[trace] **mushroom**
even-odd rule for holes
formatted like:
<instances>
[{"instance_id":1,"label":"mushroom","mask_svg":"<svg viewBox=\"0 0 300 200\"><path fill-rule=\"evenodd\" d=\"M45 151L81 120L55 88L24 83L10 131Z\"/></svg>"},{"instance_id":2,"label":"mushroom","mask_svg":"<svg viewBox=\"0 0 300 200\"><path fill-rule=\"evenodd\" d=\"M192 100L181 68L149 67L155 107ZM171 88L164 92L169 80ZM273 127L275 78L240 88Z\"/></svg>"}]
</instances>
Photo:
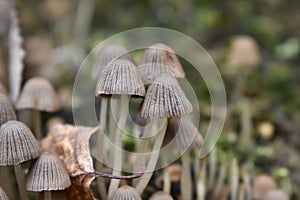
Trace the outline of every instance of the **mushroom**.
<instances>
[{"instance_id":1,"label":"mushroom","mask_svg":"<svg viewBox=\"0 0 300 200\"><path fill-rule=\"evenodd\" d=\"M26 195L24 175L22 171L21 163L38 157L40 153L39 150L39 145L38 141L34 137L31 131L26 125L21 122L12 120L7 122L1 126L0 131L0 166L7 166L14 165L14 168L19 189L22 200L27 199Z\"/></svg>"},{"instance_id":2,"label":"mushroom","mask_svg":"<svg viewBox=\"0 0 300 200\"><path fill-rule=\"evenodd\" d=\"M40 111L53 112L57 111L59 109L60 105L59 99L53 87L49 82L49 81L41 77L34 77L27 81L24 86L19 98L16 104L16 108L19 110L24 109L33 109L34 111L34 115L33 119L34 125L34 130L36 135L38 139L42 139L41 120L41 115Z\"/></svg>"},{"instance_id":3,"label":"mushroom","mask_svg":"<svg viewBox=\"0 0 300 200\"><path fill-rule=\"evenodd\" d=\"M0 127L6 122L10 120L16 120L16 115L12 105L9 99L6 95L0 93Z\"/></svg>"},{"instance_id":4,"label":"mushroom","mask_svg":"<svg viewBox=\"0 0 300 200\"><path fill-rule=\"evenodd\" d=\"M26 187L28 191L39 192L44 191L44 200L51 200L51 191L56 190L63 190L71 185L71 182L67 170L63 164L55 155L48 152L44 152L32 166L27 176L27 180Z\"/></svg>"},{"instance_id":5,"label":"mushroom","mask_svg":"<svg viewBox=\"0 0 300 200\"><path fill-rule=\"evenodd\" d=\"M143 104L141 115L145 118L155 119L160 118L166 118L178 116L186 114L192 112L193 109L191 104L185 95L178 82L175 78L170 76L166 74L162 74L153 81L150 85L147 91ZM167 126L167 123L164 123L164 126L156 138L153 146L151 155L148 162L146 170L147 173L142 177L136 188L139 193L142 193L149 181L152 175L158 159L159 154L159 150L162 144L165 134Z\"/></svg>"},{"instance_id":6,"label":"mushroom","mask_svg":"<svg viewBox=\"0 0 300 200\"><path fill-rule=\"evenodd\" d=\"M264 174L262 174L255 178L253 182L252 193L252 198L255 199L263 199L265 196L269 191L277 189L277 185L275 181L271 176Z\"/></svg>"},{"instance_id":7,"label":"mushroom","mask_svg":"<svg viewBox=\"0 0 300 200\"><path fill-rule=\"evenodd\" d=\"M153 82L155 78L164 73L168 74L176 78L181 78L185 77L185 74L179 61L176 55L172 49L168 46L164 44L160 43L158 43L149 47L144 53L139 67L139 71L145 83L149 83Z\"/></svg>"},{"instance_id":8,"label":"mushroom","mask_svg":"<svg viewBox=\"0 0 300 200\"><path fill-rule=\"evenodd\" d=\"M173 200L173 197L167 193L166 193L162 191L159 191L157 192L152 195L151 196L149 199L150 200Z\"/></svg>"},{"instance_id":9,"label":"mushroom","mask_svg":"<svg viewBox=\"0 0 300 200\"><path fill-rule=\"evenodd\" d=\"M125 185L117 189L113 195L110 199L111 200L141 200L141 198L139 194L134 188L127 185Z\"/></svg>"},{"instance_id":10,"label":"mushroom","mask_svg":"<svg viewBox=\"0 0 300 200\"><path fill-rule=\"evenodd\" d=\"M110 62L106 68L103 71L98 80L95 94L97 97L101 97L109 95L120 95L121 100L120 103L121 107L120 112L120 117L118 123L118 127L114 136L114 145L116 145L116 148L114 148L113 167L113 175L120 175L120 172L122 164L122 153L119 148L121 148L121 141L122 131L125 125L128 109L128 95L139 96L145 96L145 90L144 85L140 76L139 75L135 66L131 61L124 59L118 59ZM109 199L113 193L117 188L119 184L119 180L112 180L109 188L108 195ZM107 116L100 116L100 121L103 117Z\"/></svg>"},{"instance_id":11,"label":"mushroom","mask_svg":"<svg viewBox=\"0 0 300 200\"><path fill-rule=\"evenodd\" d=\"M182 117L182 118L175 117L168 120L168 125L165 138L162 144L167 147L166 151L169 152L168 149L173 150L177 150L181 153L183 153L181 158L182 160L182 167L183 165L181 176L181 194L184 200L188 200L192 199L192 193L193 195L192 186L192 181L190 169L190 165L191 163L189 155L191 149L199 148L203 143L203 139L195 126L191 121L187 119Z\"/></svg>"},{"instance_id":12,"label":"mushroom","mask_svg":"<svg viewBox=\"0 0 300 200\"><path fill-rule=\"evenodd\" d=\"M287 194L283 191L279 189L274 190L268 191L262 200L289 200L289 198Z\"/></svg>"},{"instance_id":13,"label":"mushroom","mask_svg":"<svg viewBox=\"0 0 300 200\"><path fill-rule=\"evenodd\" d=\"M0 199L3 200L8 200L8 198L4 190L0 187Z\"/></svg>"}]
</instances>

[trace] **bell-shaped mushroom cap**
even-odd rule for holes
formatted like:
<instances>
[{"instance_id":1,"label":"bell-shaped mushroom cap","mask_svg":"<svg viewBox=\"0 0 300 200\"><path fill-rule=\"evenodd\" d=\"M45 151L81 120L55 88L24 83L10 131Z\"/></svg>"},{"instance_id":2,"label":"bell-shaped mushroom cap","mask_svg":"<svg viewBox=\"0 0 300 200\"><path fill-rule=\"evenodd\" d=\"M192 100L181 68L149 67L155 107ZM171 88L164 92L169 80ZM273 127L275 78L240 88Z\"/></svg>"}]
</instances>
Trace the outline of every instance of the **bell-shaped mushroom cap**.
<instances>
[{"instance_id":1,"label":"bell-shaped mushroom cap","mask_svg":"<svg viewBox=\"0 0 300 200\"><path fill-rule=\"evenodd\" d=\"M1 126L0 131L0 166L14 165L36 158L40 155L39 148L39 144L33 135L31 131L26 125L21 122L12 120L7 122Z\"/></svg>"},{"instance_id":2,"label":"bell-shaped mushroom cap","mask_svg":"<svg viewBox=\"0 0 300 200\"><path fill-rule=\"evenodd\" d=\"M10 99L9 101L8 97L3 94L0 93L0 128L1 126L1 125L10 120L16 120L16 115L12 105L11 104Z\"/></svg>"},{"instance_id":3,"label":"bell-shaped mushroom cap","mask_svg":"<svg viewBox=\"0 0 300 200\"><path fill-rule=\"evenodd\" d=\"M137 96L145 96L145 91L144 84L135 66L131 61L124 59L118 59L109 63L107 67L103 71L99 78L97 83L95 95L99 97L99 96L104 95L121 95L123 94Z\"/></svg>"},{"instance_id":4,"label":"bell-shaped mushroom cap","mask_svg":"<svg viewBox=\"0 0 300 200\"><path fill-rule=\"evenodd\" d=\"M41 77L34 77L27 81L20 95L19 99L16 104L16 108L19 109L34 109L42 111L53 112L58 110L60 106L59 98L58 97L53 87L49 82L49 81Z\"/></svg>"},{"instance_id":5,"label":"bell-shaped mushroom cap","mask_svg":"<svg viewBox=\"0 0 300 200\"><path fill-rule=\"evenodd\" d=\"M4 190L0 187L0 200L8 200L8 198Z\"/></svg>"},{"instance_id":6,"label":"bell-shaped mushroom cap","mask_svg":"<svg viewBox=\"0 0 300 200\"><path fill-rule=\"evenodd\" d=\"M62 163L55 155L48 152L45 152L41 154L41 155L31 168L27 176L27 180L26 187L28 191L40 192L41 191L63 190L71 185L71 182L66 169Z\"/></svg>"},{"instance_id":7,"label":"bell-shaped mushroom cap","mask_svg":"<svg viewBox=\"0 0 300 200\"><path fill-rule=\"evenodd\" d=\"M168 124L166 134L163 142L163 146L168 145L167 148L175 149L181 151L179 152L183 152L189 149L193 149L199 147L203 144L203 139L195 125L189 120L185 118L180 118L176 117L178 118L171 118L168 120Z\"/></svg>"},{"instance_id":8,"label":"bell-shaped mushroom cap","mask_svg":"<svg viewBox=\"0 0 300 200\"><path fill-rule=\"evenodd\" d=\"M262 199L269 191L277 189L277 185L275 181L271 176L263 174L255 178L253 183L252 192L252 198L255 199Z\"/></svg>"},{"instance_id":9,"label":"bell-shaped mushroom cap","mask_svg":"<svg viewBox=\"0 0 300 200\"><path fill-rule=\"evenodd\" d=\"M112 200L141 200L141 198L139 194L134 188L127 185L123 186L117 189L111 199Z\"/></svg>"},{"instance_id":10,"label":"bell-shaped mushroom cap","mask_svg":"<svg viewBox=\"0 0 300 200\"><path fill-rule=\"evenodd\" d=\"M262 200L289 200L289 198L287 194L283 191L279 189L275 189L277 190L272 190L266 193L266 194Z\"/></svg>"},{"instance_id":11,"label":"bell-shaped mushroom cap","mask_svg":"<svg viewBox=\"0 0 300 200\"><path fill-rule=\"evenodd\" d=\"M191 104L185 95L178 82L176 79L166 74L162 74L157 78L154 81L149 87L146 94L143 105L141 115L145 118L167 118L171 117L178 116L192 112L193 109Z\"/></svg>"},{"instance_id":12,"label":"bell-shaped mushroom cap","mask_svg":"<svg viewBox=\"0 0 300 200\"><path fill-rule=\"evenodd\" d=\"M149 200L173 200L173 197L170 195L162 191L157 191L159 192L154 193L150 198Z\"/></svg>"},{"instance_id":13,"label":"bell-shaped mushroom cap","mask_svg":"<svg viewBox=\"0 0 300 200\"><path fill-rule=\"evenodd\" d=\"M115 59L127 59L133 62L134 62L132 57L128 51L127 49L126 49L122 46L115 44L107 44L101 48L97 56L91 75L94 80L97 80L99 77L101 73L110 62Z\"/></svg>"},{"instance_id":14,"label":"bell-shaped mushroom cap","mask_svg":"<svg viewBox=\"0 0 300 200\"><path fill-rule=\"evenodd\" d=\"M164 44L158 43L156 44L151 46L144 52L139 69L139 71L145 83L151 83L158 76L163 73L166 73L172 76L177 78L181 78L185 77L185 74L183 69L176 55L172 49L168 46Z\"/></svg>"}]
</instances>

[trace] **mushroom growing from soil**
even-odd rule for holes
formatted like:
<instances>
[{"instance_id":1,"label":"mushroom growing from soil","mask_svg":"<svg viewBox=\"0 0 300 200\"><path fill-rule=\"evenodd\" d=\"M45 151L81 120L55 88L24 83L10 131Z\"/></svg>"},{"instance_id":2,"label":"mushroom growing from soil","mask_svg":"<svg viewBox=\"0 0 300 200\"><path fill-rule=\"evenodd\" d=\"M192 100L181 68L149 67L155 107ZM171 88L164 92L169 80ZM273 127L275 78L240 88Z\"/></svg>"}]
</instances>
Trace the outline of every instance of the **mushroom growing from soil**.
<instances>
[{"instance_id":1,"label":"mushroom growing from soil","mask_svg":"<svg viewBox=\"0 0 300 200\"><path fill-rule=\"evenodd\" d=\"M262 200L289 200L289 198L287 194L283 191L279 189L274 190L268 191Z\"/></svg>"},{"instance_id":2,"label":"mushroom growing from soil","mask_svg":"<svg viewBox=\"0 0 300 200\"><path fill-rule=\"evenodd\" d=\"M120 175L122 167L122 154L121 150L122 145L121 138L123 129L125 125L128 111L128 103L129 99L128 96L139 96L141 97L145 95L145 90L144 85L140 76L139 75L135 66L131 61L124 59L119 59L111 61L108 65L103 71L98 80L95 95L99 97L107 95L115 95L120 96L120 116L117 126L116 133L109 133L114 135L114 145L117 145L114 149L113 164L113 175ZM119 180L112 180L109 189L108 194L108 198L110 198L115 190L117 189L119 184ZM100 116L101 118L106 116Z\"/></svg>"},{"instance_id":3,"label":"mushroom growing from soil","mask_svg":"<svg viewBox=\"0 0 300 200\"><path fill-rule=\"evenodd\" d=\"M27 176L27 180L26 187L28 191L39 192L44 191L44 200L51 200L51 191L56 190L63 190L71 185L70 179L67 170L63 164L55 155L48 152L44 152L32 166Z\"/></svg>"},{"instance_id":4,"label":"mushroom growing from soil","mask_svg":"<svg viewBox=\"0 0 300 200\"><path fill-rule=\"evenodd\" d=\"M162 191L159 191L157 192L152 195L151 196L149 199L150 200L173 200L173 197L167 193L166 193Z\"/></svg>"},{"instance_id":5,"label":"mushroom growing from soil","mask_svg":"<svg viewBox=\"0 0 300 200\"><path fill-rule=\"evenodd\" d=\"M170 76L166 74L162 74L153 81L150 85L148 89L144 100L141 114L143 118L147 118L154 119L161 118L165 119L171 117L180 116L192 112L193 109L191 104L185 95L178 82L175 78ZM152 175L158 160L159 154L159 150L162 144L165 134L167 126L166 120L162 129L158 134L155 139L151 154L147 165L146 172L147 172L140 180L136 187L137 191L140 193L142 193L149 181Z\"/></svg>"},{"instance_id":6,"label":"mushroom growing from soil","mask_svg":"<svg viewBox=\"0 0 300 200\"><path fill-rule=\"evenodd\" d=\"M271 176L264 174L263 174L256 177L253 182L252 193L252 198L255 199L263 199L265 196L269 191L277 189L277 185L275 181Z\"/></svg>"},{"instance_id":7,"label":"mushroom growing from soil","mask_svg":"<svg viewBox=\"0 0 300 200\"><path fill-rule=\"evenodd\" d=\"M0 93L0 127L5 123L10 120L16 120L16 115L12 105L9 99L6 95Z\"/></svg>"},{"instance_id":8,"label":"mushroom growing from soil","mask_svg":"<svg viewBox=\"0 0 300 200\"><path fill-rule=\"evenodd\" d=\"M135 189L136 188L131 187L127 185L125 185L117 189L113 195L110 199L111 200L141 200L141 198L139 194Z\"/></svg>"},{"instance_id":9,"label":"mushroom growing from soil","mask_svg":"<svg viewBox=\"0 0 300 200\"><path fill-rule=\"evenodd\" d=\"M37 138L40 139L43 137L41 125L41 115L40 111L53 112L57 111L59 109L60 105L59 99L53 87L48 80L41 77L34 77L27 81L24 86L19 98L16 104L16 108L19 110L24 109L33 109L34 117L33 115L34 129Z\"/></svg>"},{"instance_id":10,"label":"mushroom growing from soil","mask_svg":"<svg viewBox=\"0 0 300 200\"><path fill-rule=\"evenodd\" d=\"M4 190L0 187L0 199L3 200L8 200L8 198Z\"/></svg>"},{"instance_id":11,"label":"mushroom growing from soil","mask_svg":"<svg viewBox=\"0 0 300 200\"><path fill-rule=\"evenodd\" d=\"M21 197L22 200L27 199L25 187L25 179L24 175L22 171L21 163L36 158L40 155L39 148L39 144L33 135L31 131L26 125L21 122L12 120L7 122L1 126L0 131L0 166L9 166L13 165L15 172L18 185Z\"/></svg>"}]
</instances>

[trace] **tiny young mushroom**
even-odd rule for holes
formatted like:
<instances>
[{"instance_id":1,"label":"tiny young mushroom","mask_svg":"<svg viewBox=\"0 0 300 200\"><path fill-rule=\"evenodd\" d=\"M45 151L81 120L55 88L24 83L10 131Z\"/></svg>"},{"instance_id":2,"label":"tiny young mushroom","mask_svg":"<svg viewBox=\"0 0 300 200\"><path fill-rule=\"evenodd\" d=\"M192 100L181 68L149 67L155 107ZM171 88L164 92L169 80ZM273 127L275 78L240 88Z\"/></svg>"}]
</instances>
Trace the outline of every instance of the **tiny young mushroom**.
<instances>
[{"instance_id":1,"label":"tiny young mushroom","mask_svg":"<svg viewBox=\"0 0 300 200\"><path fill-rule=\"evenodd\" d=\"M165 138L162 144L166 147L166 151L168 152L176 150L182 153L182 167L183 165L181 176L181 194L184 200L188 200L192 199L193 195L192 184L192 179L190 170L190 166L191 162L189 156L190 150L200 147L203 143L203 139L195 125L189 120L183 117L179 118L180 117L176 117L168 119L168 125Z\"/></svg>"},{"instance_id":2,"label":"tiny young mushroom","mask_svg":"<svg viewBox=\"0 0 300 200\"><path fill-rule=\"evenodd\" d=\"M38 139L41 139L43 135L42 133L41 124L41 116L40 111L53 112L57 111L59 109L60 105L59 99L53 87L48 80L45 79L41 77L33 77L25 83L25 84L18 100L16 104L16 108L19 110L24 109L33 109L34 113L33 111L34 117L33 115L34 129L35 133Z\"/></svg>"},{"instance_id":3,"label":"tiny young mushroom","mask_svg":"<svg viewBox=\"0 0 300 200\"><path fill-rule=\"evenodd\" d=\"M157 192L152 195L151 196L149 199L150 200L173 200L173 197L169 194L162 191L159 191Z\"/></svg>"},{"instance_id":4,"label":"tiny young mushroom","mask_svg":"<svg viewBox=\"0 0 300 200\"><path fill-rule=\"evenodd\" d=\"M271 176L264 174L263 174L256 177L253 182L252 191L252 198L255 199L263 199L264 197L269 191L277 189L277 185L275 181Z\"/></svg>"},{"instance_id":5,"label":"tiny young mushroom","mask_svg":"<svg viewBox=\"0 0 300 200\"><path fill-rule=\"evenodd\" d=\"M287 194L282 190L278 189L274 189L276 190L272 190L268 191L262 200L289 200L289 198Z\"/></svg>"},{"instance_id":6,"label":"tiny young mushroom","mask_svg":"<svg viewBox=\"0 0 300 200\"><path fill-rule=\"evenodd\" d=\"M21 197L22 200L27 199L25 187L25 178L20 163L37 158L40 154L38 141L36 140L31 131L26 125L21 122L12 120L7 122L1 126L0 131L0 166L9 166L13 165L15 172L18 185Z\"/></svg>"},{"instance_id":7,"label":"tiny young mushroom","mask_svg":"<svg viewBox=\"0 0 300 200\"><path fill-rule=\"evenodd\" d=\"M3 200L8 200L8 198L4 190L0 187L0 199Z\"/></svg>"},{"instance_id":8,"label":"tiny young mushroom","mask_svg":"<svg viewBox=\"0 0 300 200\"><path fill-rule=\"evenodd\" d=\"M44 200L51 200L51 191L56 190L63 190L71 185L70 179L67 170L63 164L55 155L48 152L43 152L36 162L32 166L27 176L27 180L26 187L28 191L39 192L44 191Z\"/></svg>"},{"instance_id":9,"label":"tiny young mushroom","mask_svg":"<svg viewBox=\"0 0 300 200\"><path fill-rule=\"evenodd\" d=\"M107 95L114 95L121 96L120 99L120 117L118 123L118 127L115 133L109 133L114 135L114 145L117 145L114 149L113 164L113 175L120 175L122 168L122 153L120 149L122 145L121 138L123 129L125 125L128 111L128 95L144 97L145 93L144 83L138 73L136 67L132 61L124 59L118 59L110 62L106 68L103 71L98 80L96 89L95 94L98 98ZM117 189L119 184L119 180L112 180L109 189L108 194L108 198L110 198L115 190ZM106 116L100 116L101 118Z\"/></svg>"},{"instance_id":10,"label":"tiny young mushroom","mask_svg":"<svg viewBox=\"0 0 300 200\"><path fill-rule=\"evenodd\" d=\"M9 99L6 95L0 93L0 127L5 123L10 120L16 120L16 115L12 105Z\"/></svg>"},{"instance_id":11,"label":"tiny young mushroom","mask_svg":"<svg viewBox=\"0 0 300 200\"><path fill-rule=\"evenodd\" d=\"M131 187L127 185L125 185L117 189L113 195L110 199L111 200L141 200L141 196L139 194L135 189L136 188Z\"/></svg>"},{"instance_id":12,"label":"tiny young mushroom","mask_svg":"<svg viewBox=\"0 0 300 200\"><path fill-rule=\"evenodd\" d=\"M147 91L143 104L141 115L145 118L155 119L162 118L167 118L171 117L180 116L192 112L193 108L191 104L185 95L178 82L175 78L170 76L166 74L162 74L153 81L150 85ZM157 136L156 136L151 155L148 162L146 170L148 173L143 176L140 180L136 187L137 191L140 193L142 193L149 181L153 173L155 167L157 163L159 154L159 150L162 144L165 135L167 124L165 121L164 126Z\"/></svg>"}]
</instances>

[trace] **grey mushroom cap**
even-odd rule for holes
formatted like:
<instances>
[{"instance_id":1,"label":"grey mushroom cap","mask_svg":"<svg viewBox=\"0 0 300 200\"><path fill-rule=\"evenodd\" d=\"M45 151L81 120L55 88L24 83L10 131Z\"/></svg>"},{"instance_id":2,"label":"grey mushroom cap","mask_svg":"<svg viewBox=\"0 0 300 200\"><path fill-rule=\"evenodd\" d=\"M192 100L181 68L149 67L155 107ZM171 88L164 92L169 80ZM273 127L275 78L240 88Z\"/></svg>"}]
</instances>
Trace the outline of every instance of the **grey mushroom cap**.
<instances>
[{"instance_id":1,"label":"grey mushroom cap","mask_svg":"<svg viewBox=\"0 0 300 200\"><path fill-rule=\"evenodd\" d=\"M48 152L44 152L33 165L30 170L27 176L26 188L29 191L39 192L42 191L63 190L71 185L71 182L66 169L62 162L55 155Z\"/></svg>"},{"instance_id":2,"label":"grey mushroom cap","mask_svg":"<svg viewBox=\"0 0 300 200\"><path fill-rule=\"evenodd\" d=\"M157 192L152 195L151 196L149 200L173 200L173 197L169 194L166 193L162 191L159 191Z\"/></svg>"},{"instance_id":3,"label":"grey mushroom cap","mask_svg":"<svg viewBox=\"0 0 300 200\"><path fill-rule=\"evenodd\" d=\"M0 187L0 200L8 200L8 198L4 190Z\"/></svg>"},{"instance_id":4,"label":"grey mushroom cap","mask_svg":"<svg viewBox=\"0 0 300 200\"><path fill-rule=\"evenodd\" d=\"M163 73L166 73L172 76L177 78L181 78L185 77L185 74L180 62L179 61L176 55L172 49L168 46L164 44L158 43L157 44L150 46L144 53L139 67L139 71L145 83L149 83L153 82L156 77Z\"/></svg>"},{"instance_id":5,"label":"grey mushroom cap","mask_svg":"<svg viewBox=\"0 0 300 200\"><path fill-rule=\"evenodd\" d=\"M132 57L130 54L127 49L126 49L122 46L115 44L107 44L102 47L98 53L96 59L92 72L91 77L92 75L92 79L97 80L102 72L108 64L112 61L116 59L127 59L133 62L134 62Z\"/></svg>"},{"instance_id":6,"label":"grey mushroom cap","mask_svg":"<svg viewBox=\"0 0 300 200\"><path fill-rule=\"evenodd\" d=\"M16 165L29 160L36 158L40 155L39 146L38 142L33 135L30 129L24 124L22 122L11 120L2 125L0 129L0 166Z\"/></svg>"},{"instance_id":7,"label":"grey mushroom cap","mask_svg":"<svg viewBox=\"0 0 300 200\"><path fill-rule=\"evenodd\" d=\"M123 95L144 96L145 92L144 84L135 66L131 61L124 59L118 59L109 63L100 76L97 83L95 94L98 97L109 95Z\"/></svg>"},{"instance_id":8,"label":"grey mushroom cap","mask_svg":"<svg viewBox=\"0 0 300 200\"><path fill-rule=\"evenodd\" d=\"M60 107L59 97L57 95L53 87L48 80L45 79L41 77L34 77L27 81L24 86L19 98L16 104L16 108L19 109L34 109L42 111L53 112L57 111Z\"/></svg>"},{"instance_id":9,"label":"grey mushroom cap","mask_svg":"<svg viewBox=\"0 0 300 200\"><path fill-rule=\"evenodd\" d=\"M117 189L111 199L112 200L141 200L141 195L140 197L139 193L135 190L136 189L127 185L123 186Z\"/></svg>"},{"instance_id":10,"label":"grey mushroom cap","mask_svg":"<svg viewBox=\"0 0 300 200\"><path fill-rule=\"evenodd\" d=\"M8 121L12 120L16 120L16 115L12 105L9 99L6 95L0 93L0 126L7 122Z\"/></svg>"},{"instance_id":11,"label":"grey mushroom cap","mask_svg":"<svg viewBox=\"0 0 300 200\"><path fill-rule=\"evenodd\" d=\"M175 78L170 76L166 74L162 74L154 80L154 81L149 87L146 94L143 105L141 115L145 118L167 118L171 117L180 116L192 112L193 109L191 104L185 95L178 82Z\"/></svg>"}]
</instances>

